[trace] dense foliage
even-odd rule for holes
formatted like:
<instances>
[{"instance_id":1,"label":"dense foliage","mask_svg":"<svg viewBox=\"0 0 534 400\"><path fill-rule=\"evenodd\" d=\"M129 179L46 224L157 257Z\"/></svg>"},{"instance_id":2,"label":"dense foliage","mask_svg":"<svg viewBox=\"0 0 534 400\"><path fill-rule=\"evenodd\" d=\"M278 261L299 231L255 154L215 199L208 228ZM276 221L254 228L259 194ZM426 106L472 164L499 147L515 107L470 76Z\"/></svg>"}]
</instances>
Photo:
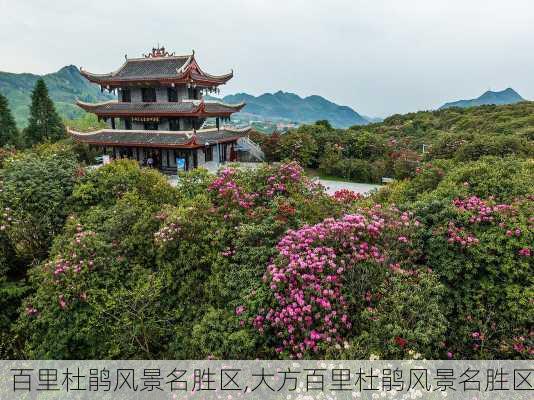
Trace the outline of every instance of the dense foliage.
<instances>
[{"instance_id":1,"label":"dense foliage","mask_svg":"<svg viewBox=\"0 0 534 400\"><path fill-rule=\"evenodd\" d=\"M0 93L0 148L8 145L13 146L17 145L19 141L19 135L17 127L8 105L7 99Z\"/></svg>"},{"instance_id":2,"label":"dense foliage","mask_svg":"<svg viewBox=\"0 0 534 400\"><path fill-rule=\"evenodd\" d=\"M66 134L63 123L55 109L54 105L48 94L48 89L43 79L39 79L36 84L32 94L28 126L24 131L25 140L28 145L32 145L44 142L52 142L64 138Z\"/></svg>"},{"instance_id":3,"label":"dense foliage","mask_svg":"<svg viewBox=\"0 0 534 400\"><path fill-rule=\"evenodd\" d=\"M502 157L509 155L526 158L534 156L534 102L523 102L515 105L497 106L485 106L465 109L453 108L430 112L421 112L392 116L380 123L363 126L354 126L346 130L336 129L319 122L314 125L304 125L285 134L267 135L256 135L255 139L261 144L269 160L276 161L287 159L299 160L304 166L316 169L323 175L363 182L379 182L383 176L401 179L414 176L422 162L449 159L456 161L473 161L489 155Z\"/></svg>"},{"instance_id":4,"label":"dense foliage","mask_svg":"<svg viewBox=\"0 0 534 400\"><path fill-rule=\"evenodd\" d=\"M140 168L134 161L120 160L94 170L81 167L84 156L75 145L47 145L20 152L3 151L0 166L0 355L5 357L92 359L99 358L443 358L476 359L533 357L534 233L534 164L528 153L517 150L530 145L523 133L512 154L505 151L466 157L473 152L448 152L444 141L438 158L428 158L408 147L401 149L407 155L391 165L408 178L395 181L368 198L343 189L330 197L296 162L260 165L255 170L227 166L214 175L200 169L182 174L174 188L160 172ZM340 148L313 138L330 135L331 128L323 122L286 139L305 150L297 158L302 162L324 164L314 151L321 147L330 154L351 154L352 159L390 166L379 154L391 145L369 131L348 130ZM413 156L417 166L412 170L408 158ZM467 124L464 135L474 134ZM518 114L526 104L518 104Z\"/></svg>"}]
</instances>

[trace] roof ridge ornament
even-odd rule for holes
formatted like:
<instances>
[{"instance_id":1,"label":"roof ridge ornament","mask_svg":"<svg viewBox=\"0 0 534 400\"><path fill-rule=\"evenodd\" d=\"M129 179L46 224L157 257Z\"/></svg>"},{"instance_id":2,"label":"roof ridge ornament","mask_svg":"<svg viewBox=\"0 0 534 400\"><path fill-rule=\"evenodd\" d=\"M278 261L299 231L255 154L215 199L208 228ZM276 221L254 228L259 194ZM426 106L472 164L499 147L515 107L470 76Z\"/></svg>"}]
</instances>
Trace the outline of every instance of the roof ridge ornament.
<instances>
[{"instance_id":1,"label":"roof ridge ornament","mask_svg":"<svg viewBox=\"0 0 534 400\"><path fill-rule=\"evenodd\" d=\"M152 48L152 51L146 54L143 54L144 58L153 58L170 57L175 56L175 52L170 53L166 51L164 46L159 47L158 43L158 47Z\"/></svg>"}]
</instances>

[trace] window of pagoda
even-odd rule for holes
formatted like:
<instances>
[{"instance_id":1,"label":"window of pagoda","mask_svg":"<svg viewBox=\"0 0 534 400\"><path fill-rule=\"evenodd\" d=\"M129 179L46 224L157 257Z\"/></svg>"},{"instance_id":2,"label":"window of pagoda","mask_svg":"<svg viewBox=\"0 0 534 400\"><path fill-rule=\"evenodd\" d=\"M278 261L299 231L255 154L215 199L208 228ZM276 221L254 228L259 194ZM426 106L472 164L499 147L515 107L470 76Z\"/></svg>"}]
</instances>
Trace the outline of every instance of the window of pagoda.
<instances>
[{"instance_id":1,"label":"window of pagoda","mask_svg":"<svg viewBox=\"0 0 534 400\"><path fill-rule=\"evenodd\" d=\"M124 88L122 89L121 90L121 101L124 102L131 102L131 92L130 88Z\"/></svg>"},{"instance_id":2,"label":"window of pagoda","mask_svg":"<svg viewBox=\"0 0 534 400\"><path fill-rule=\"evenodd\" d=\"M177 88L173 87L168 87L167 90L168 101L171 102L178 102L178 93Z\"/></svg>"},{"instance_id":3,"label":"window of pagoda","mask_svg":"<svg viewBox=\"0 0 534 400\"><path fill-rule=\"evenodd\" d=\"M180 123L179 118L169 118L169 130L172 131L179 131L180 129Z\"/></svg>"},{"instance_id":4,"label":"window of pagoda","mask_svg":"<svg viewBox=\"0 0 534 400\"><path fill-rule=\"evenodd\" d=\"M200 98L199 93L199 89L193 87L189 87L188 90L188 99L197 100Z\"/></svg>"},{"instance_id":5,"label":"window of pagoda","mask_svg":"<svg viewBox=\"0 0 534 400\"><path fill-rule=\"evenodd\" d=\"M206 146L204 150L205 158L205 162L209 162L213 161L213 146Z\"/></svg>"},{"instance_id":6,"label":"window of pagoda","mask_svg":"<svg viewBox=\"0 0 534 400\"><path fill-rule=\"evenodd\" d=\"M156 102L156 89L153 87L144 87L146 88L142 88L142 101L145 102Z\"/></svg>"}]
</instances>

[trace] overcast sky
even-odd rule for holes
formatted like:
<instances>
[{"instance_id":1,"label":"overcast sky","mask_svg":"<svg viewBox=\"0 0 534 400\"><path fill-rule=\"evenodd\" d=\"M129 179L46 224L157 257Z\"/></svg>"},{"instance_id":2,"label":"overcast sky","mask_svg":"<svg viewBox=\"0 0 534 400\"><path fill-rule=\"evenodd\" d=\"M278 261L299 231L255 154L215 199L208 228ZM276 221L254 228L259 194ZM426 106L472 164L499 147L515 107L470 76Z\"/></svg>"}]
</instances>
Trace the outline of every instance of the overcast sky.
<instances>
[{"instance_id":1,"label":"overcast sky","mask_svg":"<svg viewBox=\"0 0 534 400\"><path fill-rule=\"evenodd\" d=\"M71 63L96 73L111 72L122 64L125 55L136 58L160 42L169 50L188 55L193 48L202 69L214 74L223 74L234 68L235 76L223 89L223 93L247 92L255 95L280 90L294 92L302 96L318 94L338 103L350 106L362 114L376 116L433 108L447 101L476 97L488 89L499 90L512 86L525 98L534 99L534 0L262 0L48 0L0 0L0 70L14 72L49 73Z\"/></svg>"}]
</instances>

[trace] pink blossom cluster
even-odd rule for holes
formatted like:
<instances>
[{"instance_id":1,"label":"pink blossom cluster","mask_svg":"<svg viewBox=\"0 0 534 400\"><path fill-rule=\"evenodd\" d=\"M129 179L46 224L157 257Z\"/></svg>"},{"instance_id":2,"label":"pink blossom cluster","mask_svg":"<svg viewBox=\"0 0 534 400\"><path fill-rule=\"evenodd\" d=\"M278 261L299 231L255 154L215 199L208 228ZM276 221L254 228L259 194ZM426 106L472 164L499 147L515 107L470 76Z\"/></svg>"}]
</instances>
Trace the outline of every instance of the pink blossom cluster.
<instances>
[{"instance_id":1,"label":"pink blossom cluster","mask_svg":"<svg viewBox=\"0 0 534 400\"><path fill-rule=\"evenodd\" d=\"M453 202L454 206L463 211L472 213L473 214L468 221L471 223L490 222L494 220L494 213L498 213L511 208L511 206L506 204L490 205L485 201L476 196L472 196L466 199L454 199Z\"/></svg>"},{"instance_id":2,"label":"pink blossom cluster","mask_svg":"<svg viewBox=\"0 0 534 400\"><path fill-rule=\"evenodd\" d=\"M283 194L287 192L288 184L293 183L298 183L304 180L304 175L302 167L296 162L290 162L281 165L274 175L270 175L267 179L267 186L265 190L265 195L268 197L272 197L277 194Z\"/></svg>"},{"instance_id":3,"label":"pink blossom cluster","mask_svg":"<svg viewBox=\"0 0 534 400\"><path fill-rule=\"evenodd\" d=\"M75 249L79 249L73 251L65 257L59 257L44 266L51 271L54 277L58 278L69 271L76 273L80 273L84 268L90 271L94 266L94 254L90 253L88 258L86 254L83 254L87 248L87 244L85 243L85 239L96 236L96 233L92 231L84 231L80 225L78 225L77 230L72 243Z\"/></svg>"},{"instance_id":4,"label":"pink blossom cluster","mask_svg":"<svg viewBox=\"0 0 534 400\"><path fill-rule=\"evenodd\" d=\"M533 347L528 344L533 342L524 336L513 337L513 348L516 352L524 354L527 354L532 357L534 354L534 347ZM531 331L530 335L532 339L533 335L534 337L534 332Z\"/></svg>"},{"instance_id":5,"label":"pink blossom cluster","mask_svg":"<svg viewBox=\"0 0 534 400\"><path fill-rule=\"evenodd\" d=\"M454 222L449 222L448 231L447 229L448 237L448 242L452 244L452 243L456 243L463 247L469 247L475 245L479 243L479 239L473 235L466 232L464 228L456 226Z\"/></svg>"},{"instance_id":6,"label":"pink blossom cluster","mask_svg":"<svg viewBox=\"0 0 534 400\"><path fill-rule=\"evenodd\" d=\"M519 255L525 257L530 257L532 254L532 252L530 248L528 247L524 247L519 250Z\"/></svg>"},{"instance_id":7,"label":"pink blossom cluster","mask_svg":"<svg viewBox=\"0 0 534 400\"><path fill-rule=\"evenodd\" d=\"M516 214L517 208L526 199L515 199L512 204L490 204L494 197L490 197L487 201L474 196L464 199L457 199L453 200L453 205L463 213L467 213L469 224L487 223L496 224L505 230L505 237L522 237L524 233L521 228L514 226L513 222L507 218ZM448 227L448 243L457 243L464 247L469 247L480 242L474 235L467 233L465 228L458 227L457 224L451 221ZM523 247L518 252L519 256L530 257L532 250L528 247ZM528 196L525 201L532 201Z\"/></svg>"},{"instance_id":8,"label":"pink blossom cluster","mask_svg":"<svg viewBox=\"0 0 534 400\"><path fill-rule=\"evenodd\" d=\"M351 327L347 303L342 293L344 273L355 268L359 263L367 261L386 265L388 246L383 245L389 228L415 224L408 213L398 213L390 220L386 220L378 205L366 213L346 215L338 220L329 218L314 226L305 226L298 230L289 230L277 245L279 255L268 267L263 279L273 292L276 306L262 312L254 318L253 325L262 332L267 327L274 329L279 340L278 352L288 351L292 356L300 358L308 351L316 352L322 343L343 343L346 333Z\"/></svg>"},{"instance_id":9,"label":"pink blossom cluster","mask_svg":"<svg viewBox=\"0 0 534 400\"><path fill-rule=\"evenodd\" d=\"M222 253L221 251L221 255L225 257L229 257L235 254L236 253L235 249L230 248L226 248Z\"/></svg>"},{"instance_id":10,"label":"pink blossom cluster","mask_svg":"<svg viewBox=\"0 0 534 400\"><path fill-rule=\"evenodd\" d=\"M340 203L345 204L350 204L354 202L363 198L364 197L360 194L355 192L347 189L343 189L336 191L332 196L334 200Z\"/></svg>"},{"instance_id":11,"label":"pink blossom cluster","mask_svg":"<svg viewBox=\"0 0 534 400\"><path fill-rule=\"evenodd\" d=\"M402 268L400 264L401 263L390 263L389 266L390 271L391 271L397 274L408 276L415 276L419 273L415 270L407 270Z\"/></svg>"},{"instance_id":12,"label":"pink blossom cluster","mask_svg":"<svg viewBox=\"0 0 534 400\"><path fill-rule=\"evenodd\" d=\"M30 304L28 304L25 309L26 314L29 316L34 316L38 315L38 310L35 308Z\"/></svg>"},{"instance_id":13,"label":"pink blossom cluster","mask_svg":"<svg viewBox=\"0 0 534 400\"><path fill-rule=\"evenodd\" d=\"M231 204L238 205L243 208L248 209L252 207L257 194L249 194L243 191L241 187L235 182L234 177L237 172L237 170L233 168L225 168L220 171L218 177L213 181L209 187L209 190L218 194L219 198L225 200Z\"/></svg>"},{"instance_id":14,"label":"pink blossom cluster","mask_svg":"<svg viewBox=\"0 0 534 400\"><path fill-rule=\"evenodd\" d=\"M166 225L164 225L161 229L154 233L154 239L157 244L163 244L175 240L177 236L181 229L177 222L171 222Z\"/></svg>"}]
</instances>

